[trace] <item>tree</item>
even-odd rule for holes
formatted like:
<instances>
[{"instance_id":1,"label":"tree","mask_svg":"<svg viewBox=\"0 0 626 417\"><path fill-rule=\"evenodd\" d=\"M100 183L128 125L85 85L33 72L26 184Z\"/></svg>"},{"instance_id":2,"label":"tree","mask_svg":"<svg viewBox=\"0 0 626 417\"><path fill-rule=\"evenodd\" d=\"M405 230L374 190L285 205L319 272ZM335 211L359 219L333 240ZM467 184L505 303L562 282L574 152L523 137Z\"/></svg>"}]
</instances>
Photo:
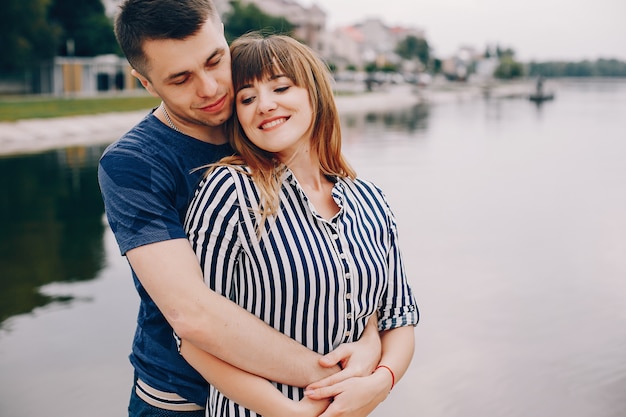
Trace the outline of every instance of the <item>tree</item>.
<instances>
[{"instance_id":1,"label":"tree","mask_svg":"<svg viewBox=\"0 0 626 417\"><path fill-rule=\"evenodd\" d=\"M251 31L260 31L264 33L276 33L289 35L293 35L294 25L283 17L270 16L261 11L258 6L252 3L243 6L239 0L230 1L231 10L224 14L223 18L225 25L225 34L226 38L229 43L238 37Z\"/></svg>"},{"instance_id":2,"label":"tree","mask_svg":"<svg viewBox=\"0 0 626 417\"><path fill-rule=\"evenodd\" d=\"M51 0L5 0L0 15L0 39L2 39L2 52L0 56L0 74L14 74L34 67L42 61L49 59L54 56L56 46L61 32L61 28L47 21L47 9Z\"/></svg>"},{"instance_id":3,"label":"tree","mask_svg":"<svg viewBox=\"0 0 626 417\"><path fill-rule=\"evenodd\" d=\"M502 79L510 79L522 77L524 73L523 65L512 58L512 56L506 55L500 59L500 62L494 73L494 77Z\"/></svg>"},{"instance_id":4,"label":"tree","mask_svg":"<svg viewBox=\"0 0 626 417\"><path fill-rule=\"evenodd\" d=\"M524 68L522 64L515 60L515 51L511 48L502 49L499 45L496 48L496 55L499 60L499 64L493 74L495 78L506 79L510 79L522 77L524 74Z\"/></svg>"},{"instance_id":5,"label":"tree","mask_svg":"<svg viewBox=\"0 0 626 417\"><path fill-rule=\"evenodd\" d=\"M538 63L533 61L529 65L529 76L536 76L541 75L547 77L626 77L626 62L621 61L614 59L599 59L593 62L586 60L578 62L569 62L551 61Z\"/></svg>"},{"instance_id":6,"label":"tree","mask_svg":"<svg viewBox=\"0 0 626 417\"><path fill-rule=\"evenodd\" d=\"M395 52L403 58L408 59L418 58L424 66L427 66L430 60L430 48L426 40L412 35L411 34L397 44Z\"/></svg>"},{"instance_id":7,"label":"tree","mask_svg":"<svg viewBox=\"0 0 626 417\"><path fill-rule=\"evenodd\" d=\"M443 64L441 59L437 58L436 58L434 59L433 59L431 67L433 73L437 74L441 72Z\"/></svg>"},{"instance_id":8,"label":"tree","mask_svg":"<svg viewBox=\"0 0 626 417\"><path fill-rule=\"evenodd\" d=\"M101 0L53 0L49 12L49 19L63 28L63 34L57 47L57 54L62 55L91 56L112 53L119 53L119 48L115 37L112 23L105 14L105 10ZM68 46L72 41L74 45L74 51L68 50Z\"/></svg>"},{"instance_id":9,"label":"tree","mask_svg":"<svg viewBox=\"0 0 626 417\"><path fill-rule=\"evenodd\" d=\"M509 57L510 58L514 58L515 54L515 52L512 48L508 48L504 49L502 48L498 45L496 49L496 56L501 59Z\"/></svg>"}]
</instances>

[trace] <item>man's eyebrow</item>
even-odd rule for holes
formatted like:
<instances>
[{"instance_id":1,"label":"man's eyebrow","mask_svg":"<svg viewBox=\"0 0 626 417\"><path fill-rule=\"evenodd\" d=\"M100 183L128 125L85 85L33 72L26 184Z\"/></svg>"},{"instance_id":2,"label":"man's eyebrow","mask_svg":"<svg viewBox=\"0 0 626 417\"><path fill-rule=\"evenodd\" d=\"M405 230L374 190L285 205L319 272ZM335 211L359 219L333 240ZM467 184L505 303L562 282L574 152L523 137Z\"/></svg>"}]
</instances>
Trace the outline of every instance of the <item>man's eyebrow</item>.
<instances>
[{"instance_id":1,"label":"man's eyebrow","mask_svg":"<svg viewBox=\"0 0 626 417\"><path fill-rule=\"evenodd\" d=\"M182 76L185 76L191 73L191 72L187 70L176 73L175 73L168 76L164 81L167 82L171 81ZM206 59L205 63L207 63L214 59L216 56L225 54L225 49L223 48L218 48Z\"/></svg>"}]
</instances>

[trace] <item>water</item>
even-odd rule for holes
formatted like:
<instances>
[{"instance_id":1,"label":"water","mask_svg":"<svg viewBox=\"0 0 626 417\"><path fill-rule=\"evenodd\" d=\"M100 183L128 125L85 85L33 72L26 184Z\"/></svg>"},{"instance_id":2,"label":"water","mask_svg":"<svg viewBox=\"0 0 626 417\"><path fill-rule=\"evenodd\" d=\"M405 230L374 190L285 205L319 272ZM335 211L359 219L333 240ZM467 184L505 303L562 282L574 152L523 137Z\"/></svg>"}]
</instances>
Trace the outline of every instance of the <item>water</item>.
<instances>
[{"instance_id":1,"label":"water","mask_svg":"<svg viewBox=\"0 0 626 417\"><path fill-rule=\"evenodd\" d=\"M360 175L373 180L384 189L397 215L407 270L422 311L422 320L416 329L416 352L411 368L386 401L375 411L374 416L486 417L516 416L620 417L626 414L626 95L626 81L560 81L555 101L538 106L523 99L457 100L386 114L356 116L344 119L345 151ZM138 300L104 217L94 174L100 148L58 150L37 156L0 159L0 176L2 183L0 255L0 317L7 317L0 330L0 416L55 416L124 415L132 374L127 358Z\"/></svg>"}]
</instances>

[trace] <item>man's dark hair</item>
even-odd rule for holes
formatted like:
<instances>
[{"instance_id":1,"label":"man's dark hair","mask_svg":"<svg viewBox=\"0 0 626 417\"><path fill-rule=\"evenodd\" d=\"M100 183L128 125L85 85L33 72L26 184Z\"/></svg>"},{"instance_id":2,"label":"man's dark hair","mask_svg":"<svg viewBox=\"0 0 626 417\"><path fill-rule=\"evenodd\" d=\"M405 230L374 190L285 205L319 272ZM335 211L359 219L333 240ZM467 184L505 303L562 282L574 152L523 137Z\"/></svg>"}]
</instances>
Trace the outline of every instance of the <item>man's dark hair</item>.
<instances>
[{"instance_id":1,"label":"man's dark hair","mask_svg":"<svg viewBox=\"0 0 626 417\"><path fill-rule=\"evenodd\" d=\"M143 49L144 42L148 40L157 40L170 39L183 40L196 34L208 19L212 18L215 22L220 22L220 18L212 0L126 0L120 6L119 12L115 20L115 34L120 46L131 66L146 78L149 67L149 63Z\"/></svg>"}]
</instances>

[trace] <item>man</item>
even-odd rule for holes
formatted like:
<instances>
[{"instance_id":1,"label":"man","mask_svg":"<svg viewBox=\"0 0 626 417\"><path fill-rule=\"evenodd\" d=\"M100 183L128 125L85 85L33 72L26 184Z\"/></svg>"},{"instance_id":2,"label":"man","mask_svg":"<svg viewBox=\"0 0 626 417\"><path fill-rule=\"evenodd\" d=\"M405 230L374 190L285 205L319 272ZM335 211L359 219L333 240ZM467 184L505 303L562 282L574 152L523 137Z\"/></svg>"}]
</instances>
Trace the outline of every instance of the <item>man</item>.
<instances>
[{"instance_id":1,"label":"man","mask_svg":"<svg viewBox=\"0 0 626 417\"><path fill-rule=\"evenodd\" d=\"M162 103L118 141L107 148L101 159L98 175L108 220L123 255L127 257L141 302L130 361L135 369L135 380L129 406L129 416L203 416L207 392L206 382L178 354L172 331L199 348L241 369L275 381L301 386L332 375L326 382L330 384L354 375L362 375L372 371L378 359L380 343L376 332L369 332L357 345L339 349L323 358L276 331L225 298L211 291L204 283L198 261L188 241L182 224L187 207L202 173L196 169L232 153L224 124L231 117L233 98L229 51L219 16L210 0L126 0L115 22L116 36L133 70L133 74L151 94L161 99ZM338 374L339 368L336 364L341 360L345 369Z\"/></svg>"}]
</instances>

